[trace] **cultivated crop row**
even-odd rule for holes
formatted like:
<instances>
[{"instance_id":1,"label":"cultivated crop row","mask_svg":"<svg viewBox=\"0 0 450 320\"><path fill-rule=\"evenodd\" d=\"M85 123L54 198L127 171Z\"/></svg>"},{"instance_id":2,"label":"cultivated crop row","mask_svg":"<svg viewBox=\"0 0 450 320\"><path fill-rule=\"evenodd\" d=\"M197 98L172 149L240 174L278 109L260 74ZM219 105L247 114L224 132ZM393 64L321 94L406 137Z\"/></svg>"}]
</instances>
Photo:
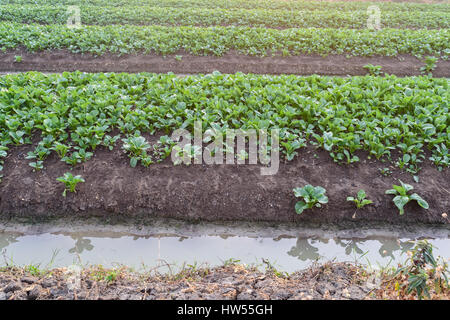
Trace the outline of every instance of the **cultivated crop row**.
<instances>
[{"instance_id":1,"label":"cultivated crop row","mask_svg":"<svg viewBox=\"0 0 450 320\"><path fill-rule=\"evenodd\" d=\"M30 71L30 73L0 76L0 158L6 157L11 146L31 143L33 137L39 137L40 141L27 157L35 170L42 169L44 160L53 152L68 164L73 165L89 160L99 145L113 150L119 143L132 160L133 166L139 163L145 166L161 161L170 155L174 143L169 136L176 129L184 128L191 131L196 121L201 119L204 133L209 128L218 135L225 135L227 129L255 129L280 128L280 152L286 160L293 160L300 150L310 144L325 149L337 163L350 163L360 161L357 152L365 149L369 157L386 160L412 173L417 173L423 161L431 161L440 168L449 166L450 160L448 149L450 145L449 80L424 77L398 78L394 76L380 77L367 76L350 78L246 75L238 73L233 75L214 74L180 77L169 74L87 74L79 72L47 75ZM143 137L143 133L160 136L159 142L152 145Z\"/></svg>"},{"instance_id":2,"label":"cultivated crop row","mask_svg":"<svg viewBox=\"0 0 450 320\"><path fill-rule=\"evenodd\" d=\"M25 25L3 21L0 25L0 49L4 50L25 47L30 51L65 49L75 53L89 53L100 54L109 52L115 54L144 53L170 54L182 51L197 55L222 55L233 50L243 54L263 56L267 55L330 54L345 54L357 56L369 56L374 55L395 56L401 54L411 54L419 56L426 54L440 56L446 60L450 51L449 45L450 29L436 30L413 30L383 29L379 31L347 29L319 29L313 28L303 29L299 28L282 30L262 28L234 27L176 27L154 26L84 26L79 29L70 29L63 25Z\"/></svg>"},{"instance_id":3,"label":"cultivated crop row","mask_svg":"<svg viewBox=\"0 0 450 320\"><path fill-rule=\"evenodd\" d=\"M166 7L135 7L131 6L121 7L80 6L81 20L83 24L94 25L126 24L139 25L169 25L204 26L227 25L285 28L302 28L306 27L327 28L367 28L368 15L365 9L356 11L335 11L325 10L321 11L297 10L243 9L178 8ZM0 7L0 20L25 23L58 24L66 24L69 18L73 13L65 6L5 5ZM381 19L383 28L427 28L431 29L446 28L450 27L450 12L440 11L423 11L391 11L383 12Z\"/></svg>"},{"instance_id":4,"label":"cultivated crop row","mask_svg":"<svg viewBox=\"0 0 450 320\"><path fill-rule=\"evenodd\" d=\"M368 6L375 5L379 7L383 12L404 11L434 11L449 12L450 10L448 3L420 3L404 2L400 3L392 2L371 2L353 1L349 2L343 1L338 2L330 1L306 1L300 0L294 1L272 0L216 0L212 1L208 0L52 0L51 5L92 5L104 7L123 6L144 6L167 7L190 8L208 8L212 9L217 8L236 9L270 9L293 10L308 10L313 11L317 10L336 11L347 11L366 10ZM2 4L30 4L38 6L50 4L48 0L2 0Z\"/></svg>"}]
</instances>

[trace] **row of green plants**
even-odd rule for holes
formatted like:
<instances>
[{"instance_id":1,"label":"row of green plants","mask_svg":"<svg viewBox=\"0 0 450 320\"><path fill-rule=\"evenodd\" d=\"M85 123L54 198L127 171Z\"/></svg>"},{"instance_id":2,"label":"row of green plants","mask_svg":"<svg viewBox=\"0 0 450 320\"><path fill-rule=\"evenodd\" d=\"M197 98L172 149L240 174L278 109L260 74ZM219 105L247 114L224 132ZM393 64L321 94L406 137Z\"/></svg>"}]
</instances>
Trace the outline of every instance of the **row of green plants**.
<instances>
[{"instance_id":1,"label":"row of green plants","mask_svg":"<svg viewBox=\"0 0 450 320\"><path fill-rule=\"evenodd\" d=\"M51 0L52 5L92 5L104 7L112 6L116 7L137 6L176 7L181 8L218 8L273 9L296 10L308 10L313 11L317 10L338 11L349 11L364 10L371 5L377 5L383 12L402 11L435 11L450 12L449 4L445 2L438 3L388 2L383 2L377 1L373 2L353 1L323 1L319 2L315 0L292 0L288 1L280 0L183 0ZM19 4L48 5L49 0L2 0L1 4Z\"/></svg>"},{"instance_id":2,"label":"row of green plants","mask_svg":"<svg viewBox=\"0 0 450 320\"><path fill-rule=\"evenodd\" d=\"M303 187L298 187L293 189L295 197L303 199L294 204L297 214L302 214L304 210L311 209L315 207L320 208L323 204L327 204L329 200L326 194L326 189L320 186L313 186L309 184ZM423 209L429 209L428 203L420 196L416 193L410 193L410 191L414 189L412 185L404 183L400 179L400 185L392 185L393 189L388 189L385 193L390 195L394 195L393 201L395 205L399 210L399 214L402 215L405 213L405 206L412 201L416 201ZM84 178L80 175L74 176L69 171L61 177L57 177L57 181L62 182L65 186L63 196L66 197L67 191L72 192L76 192L76 186L80 183L85 182ZM355 197L349 196L346 200L355 204L357 210L373 203L373 201L367 198L366 192L362 189L358 191Z\"/></svg>"},{"instance_id":3,"label":"row of green plants","mask_svg":"<svg viewBox=\"0 0 450 320\"><path fill-rule=\"evenodd\" d=\"M320 186L313 186L309 184L303 187L298 187L293 189L295 197L303 199L296 203L295 209L298 214L302 214L304 210L311 209L315 207L320 208L323 204L327 204L329 199L326 195L326 189ZM393 189L388 189L385 193L390 195L394 195L393 201L395 205L399 210L399 214L403 215L405 212L404 206L411 201L416 201L422 208L427 209L429 208L428 203L420 196L416 193L410 194L411 189L412 191L414 186L404 183L400 180L400 185L392 185ZM373 203L373 201L367 198L366 192L362 189L358 191L355 197L349 196L346 200L355 204L357 210L365 206ZM356 210L355 212L354 216L355 218Z\"/></svg>"},{"instance_id":4,"label":"row of green plants","mask_svg":"<svg viewBox=\"0 0 450 320\"><path fill-rule=\"evenodd\" d=\"M364 29L297 28L280 30L267 28L233 27L145 26L116 25L108 26L83 26L79 29L71 29L64 25L52 25L20 24L3 21L0 25L0 50L4 51L24 47L29 51L64 49L74 53L91 53L99 55L106 53L117 54L140 53L175 54L181 51L196 55L221 55L234 51L247 55L257 56L278 55L286 56L304 54L346 54L350 56L370 56L374 55L393 56L403 54L440 56L446 60L450 52L449 43L450 29L435 30L385 29L377 31Z\"/></svg>"},{"instance_id":5,"label":"row of green plants","mask_svg":"<svg viewBox=\"0 0 450 320\"><path fill-rule=\"evenodd\" d=\"M250 9L192 8L151 7L135 7L131 6L121 7L80 6L81 23L89 25L109 25L113 24L126 25L169 25L202 26L228 25L262 27L285 28L306 28L310 27L323 28L367 28L368 15L365 9L356 11L311 11L305 10L301 11L260 9ZM8 21L24 23L57 24L66 24L69 17L73 15L72 11L68 10L67 6L3 5L0 9L0 21ZM437 29L450 27L450 12L436 11L423 11L389 11L381 13L382 28L420 28Z\"/></svg>"},{"instance_id":6,"label":"row of green plants","mask_svg":"<svg viewBox=\"0 0 450 320\"><path fill-rule=\"evenodd\" d=\"M0 76L0 163L8 155L9 147L32 143L33 139L39 139L34 149L26 156L34 170L42 170L45 159L53 153L70 166L90 160L98 146L112 150L120 143L123 150L130 158L130 165L135 166L139 163L145 166L161 161L170 155L175 144L169 137L175 130L182 128L194 132L194 121L202 121L202 131L212 130L216 135L225 137L227 129L280 129L280 153L287 162L294 159L300 150L309 144L328 151L334 161L349 164L360 161L361 151L367 151L365 156L385 161L416 175L424 161L432 161L440 170L449 166L450 124L448 79L431 78L427 76L399 78L395 76L376 77L368 76L345 78L322 76L274 76L236 73L231 75L218 73L180 77L170 74L80 73L44 74L35 72ZM143 135L155 135L160 139L151 145ZM224 142L222 151L230 147Z\"/></svg>"}]
</instances>

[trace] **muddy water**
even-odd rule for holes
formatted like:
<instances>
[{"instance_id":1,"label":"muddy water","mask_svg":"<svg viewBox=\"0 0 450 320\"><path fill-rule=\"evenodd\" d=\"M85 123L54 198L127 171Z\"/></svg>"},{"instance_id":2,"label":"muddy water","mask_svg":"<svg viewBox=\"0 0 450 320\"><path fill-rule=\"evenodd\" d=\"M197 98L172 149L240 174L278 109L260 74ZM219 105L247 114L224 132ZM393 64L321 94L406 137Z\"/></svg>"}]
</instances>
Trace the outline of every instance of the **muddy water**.
<instances>
[{"instance_id":1,"label":"muddy water","mask_svg":"<svg viewBox=\"0 0 450 320\"><path fill-rule=\"evenodd\" d=\"M357 230L290 229L270 228L245 230L228 226L195 226L184 225L175 227L162 229L154 226L147 229L134 230L127 228L114 227L92 228L80 226L73 226L69 232L67 227L18 226L0 227L0 265L12 264L24 266L32 264L41 268L69 266L74 264L81 265L101 264L106 267L126 265L142 271L157 267L159 272L169 272L168 263L172 271L179 270L183 265L212 266L221 264L228 259L238 260L242 263L264 267L262 259L268 261L281 271L291 272L305 268L315 261L356 261L369 265L374 268L396 264L406 258L406 252L414 245L409 241L419 238L427 238L435 247L435 255L439 255L446 259L450 259L450 230L430 230L394 232L387 230Z\"/></svg>"}]
</instances>

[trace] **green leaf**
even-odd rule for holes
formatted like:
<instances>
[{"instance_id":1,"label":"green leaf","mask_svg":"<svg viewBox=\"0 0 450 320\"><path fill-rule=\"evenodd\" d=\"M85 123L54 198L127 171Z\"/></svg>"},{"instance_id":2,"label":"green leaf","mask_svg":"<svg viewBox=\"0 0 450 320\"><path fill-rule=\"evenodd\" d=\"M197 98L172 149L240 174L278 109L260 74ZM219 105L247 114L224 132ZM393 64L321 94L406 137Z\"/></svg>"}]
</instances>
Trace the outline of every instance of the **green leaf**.
<instances>
[{"instance_id":1,"label":"green leaf","mask_svg":"<svg viewBox=\"0 0 450 320\"><path fill-rule=\"evenodd\" d=\"M366 196L366 194L364 190L362 189L360 190L359 190L357 194L357 198L360 200L364 199Z\"/></svg>"},{"instance_id":2,"label":"green leaf","mask_svg":"<svg viewBox=\"0 0 450 320\"><path fill-rule=\"evenodd\" d=\"M406 190L405 188L401 186L393 185L393 187L398 194L402 195L406 195Z\"/></svg>"},{"instance_id":3,"label":"green leaf","mask_svg":"<svg viewBox=\"0 0 450 320\"><path fill-rule=\"evenodd\" d=\"M302 195L302 188L296 187L298 188L294 188L293 190L295 197L301 197Z\"/></svg>"},{"instance_id":4,"label":"green leaf","mask_svg":"<svg viewBox=\"0 0 450 320\"><path fill-rule=\"evenodd\" d=\"M404 207L409 201L409 197L407 196L396 196L393 200L394 203L400 211L400 215L403 215L404 213Z\"/></svg>"},{"instance_id":5,"label":"green leaf","mask_svg":"<svg viewBox=\"0 0 450 320\"><path fill-rule=\"evenodd\" d=\"M413 186L402 182L403 181L399 180L401 184L401 185L406 191L407 192L413 190Z\"/></svg>"},{"instance_id":6,"label":"green leaf","mask_svg":"<svg viewBox=\"0 0 450 320\"><path fill-rule=\"evenodd\" d=\"M416 200L419 205L423 208L425 209L429 209L429 206L427 202L416 193L415 193L410 196L410 199Z\"/></svg>"},{"instance_id":7,"label":"green leaf","mask_svg":"<svg viewBox=\"0 0 450 320\"><path fill-rule=\"evenodd\" d=\"M324 188L320 186L316 186L314 189L315 193L318 194L324 194L326 192L325 188Z\"/></svg>"},{"instance_id":8,"label":"green leaf","mask_svg":"<svg viewBox=\"0 0 450 320\"><path fill-rule=\"evenodd\" d=\"M323 195L319 196L317 199L320 203L324 204L328 203L328 197Z\"/></svg>"},{"instance_id":9,"label":"green leaf","mask_svg":"<svg viewBox=\"0 0 450 320\"><path fill-rule=\"evenodd\" d=\"M296 209L297 214L301 214L304 210L308 208L307 204L306 203L302 201L298 201L295 206L295 211Z\"/></svg>"},{"instance_id":10,"label":"green leaf","mask_svg":"<svg viewBox=\"0 0 450 320\"><path fill-rule=\"evenodd\" d=\"M394 195L398 193L395 189L388 189L390 190L386 190L385 193L386 194L393 194Z\"/></svg>"}]
</instances>

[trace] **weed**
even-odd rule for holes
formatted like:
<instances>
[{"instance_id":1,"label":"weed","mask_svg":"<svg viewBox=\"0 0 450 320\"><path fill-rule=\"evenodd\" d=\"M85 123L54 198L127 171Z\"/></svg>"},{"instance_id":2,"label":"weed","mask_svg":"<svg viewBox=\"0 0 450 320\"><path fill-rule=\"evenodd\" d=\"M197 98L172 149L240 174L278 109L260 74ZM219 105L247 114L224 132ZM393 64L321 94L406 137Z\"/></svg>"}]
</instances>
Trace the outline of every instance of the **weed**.
<instances>
[{"instance_id":1,"label":"weed","mask_svg":"<svg viewBox=\"0 0 450 320\"><path fill-rule=\"evenodd\" d=\"M448 263L440 259L436 259L433 255L433 246L427 240L422 240L417 242L413 248L408 253L408 258L404 266L401 266L395 271L391 281L394 283L394 290L398 292L403 290L408 294L415 293L419 299L423 299L424 297L431 298L430 293L432 291L436 294L449 289L448 278L449 270Z\"/></svg>"}]
</instances>

